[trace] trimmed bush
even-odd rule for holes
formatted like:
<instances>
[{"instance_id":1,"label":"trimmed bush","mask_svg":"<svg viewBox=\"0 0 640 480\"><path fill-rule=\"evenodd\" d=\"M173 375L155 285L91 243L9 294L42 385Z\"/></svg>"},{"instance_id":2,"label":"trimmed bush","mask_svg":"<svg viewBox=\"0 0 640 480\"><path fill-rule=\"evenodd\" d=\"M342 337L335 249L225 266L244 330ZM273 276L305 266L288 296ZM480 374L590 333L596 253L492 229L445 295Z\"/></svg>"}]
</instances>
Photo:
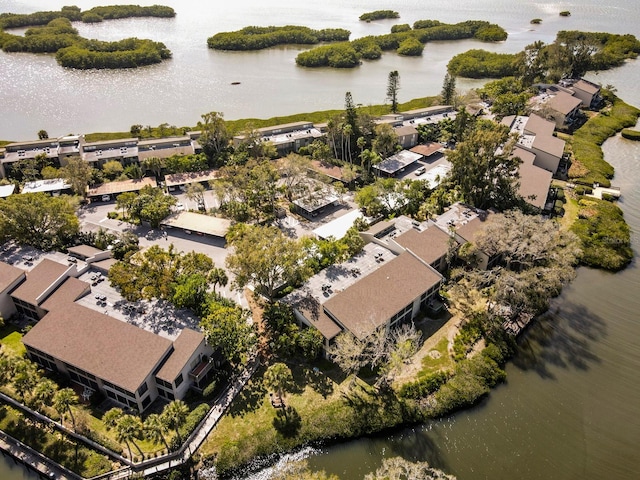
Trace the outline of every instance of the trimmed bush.
<instances>
[{"instance_id":1,"label":"trimmed bush","mask_svg":"<svg viewBox=\"0 0 640 480\"><path fill-rule=\"evenodd\" d=\"M560 16L567 17L571 15L570 11L561 11L559 14Z\"/></svg>"},{"instance_id":2,"label":"trimmed bush","mask_svg":"<svg viewBox=\"0 0 640 480\"><path fill-rule=\"evenodd\" d=\"M542 19L538 18L535 18L530 21L531 24L540 24L542 23Z\"/></svg>"}]
</instances>

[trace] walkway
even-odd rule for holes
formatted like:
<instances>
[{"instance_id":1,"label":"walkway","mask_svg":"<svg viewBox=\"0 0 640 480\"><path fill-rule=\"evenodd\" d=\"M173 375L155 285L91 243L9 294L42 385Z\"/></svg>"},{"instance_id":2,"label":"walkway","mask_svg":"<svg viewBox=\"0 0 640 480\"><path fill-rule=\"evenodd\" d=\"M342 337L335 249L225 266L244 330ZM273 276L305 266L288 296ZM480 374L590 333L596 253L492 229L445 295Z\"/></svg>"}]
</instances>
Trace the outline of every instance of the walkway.
<instances>
[{"instance_id":1,"label":"walkway","mask_svg":"<svg viewBox=\"0 0 640 480\"><path fill-rule=\"evenodd\" d=\"M202 421L179 450L159 458L146 461L128 466L116 471L108 472L93 479L114 480L128 478L136 472L144 477L174 468L187 462L199 448L238 394L258 368L260 361L256 356L246 368L220 396ZM43 476L63 480L82 480L82 478L0 430L0 449L11 455L17 460L40 472ZM14 400L0 393L0 397L6 402L27 411L43 421L54 424L72 436L78 437L100 451L105 451L104 447L67 429L60 424L20 404ZM117 455L124 464L129 462Z\"/></svg>"},{"instance_id":2,"label":"walkway","mask_svg":"<svg viewBox=\"0 0 640 480\"><path fill-rule=\"evenodd\" d=\"M54 478L58 480L77 480L82 478L47 458L27 445L0 431L0 449L5 452L11 455L15 460L24 464L29 468L35 470L41 475L47 478Z\"/></svg>"},{"instance_id":3,"label":"walkway","mask_svg":"<svg viewBox=\"0 0 640 480\"><path fill-rule=\"evenodd\" d=\"M165 462L146 469L142 472L144 477L167 470L187 462L192 455L197 451L235 398L255 372L260 364L258 359L254 358L248 367L242 372L219 398L214 406L192 434L186 443L178 452L177 458L173 458Z\"/></svg>"}]
</instances>

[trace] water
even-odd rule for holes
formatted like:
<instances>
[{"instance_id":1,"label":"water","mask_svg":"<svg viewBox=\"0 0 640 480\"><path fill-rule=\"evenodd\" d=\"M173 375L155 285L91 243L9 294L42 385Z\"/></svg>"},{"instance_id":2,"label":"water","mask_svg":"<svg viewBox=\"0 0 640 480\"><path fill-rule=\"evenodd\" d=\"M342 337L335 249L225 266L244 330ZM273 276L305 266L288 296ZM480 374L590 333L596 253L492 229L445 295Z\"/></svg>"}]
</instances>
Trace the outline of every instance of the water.
<instances>
[{"instance_id":1,"label":"water","mask_svg":"<svg viewBox=\"0 0 640 480\"><path fill-rule=\"evenodd\" d=\"M343 107L344 92L351 91L357 104L382 103L389 71L398 69L401 76L400 101L439 93L448 58L471 47L512 53L535 40L552 41L558 28L640 34L640 8L635 0L569 2L486 0L458 0L453 11L448 1L364 1L341 2L334 0L304 4L287 0L218 2L192 1L164 1L179 12L175 20L125 20L80 28L85 36L107 39L134 35L164 41L174 53L174 59L162 65L124 72L78 72L61 69L51 57L0 53L0 139L32 139L41 127L53 135L75 132L127 130L132 123L193 125L206 110L224 111L226 118L259 117ZM408 429L386 438L364 439L332 447L323 454L309 457L313 468L334 473L347 480L358 479L379 465L382 457L400 455L412 460L426 460L463 480L492 479L551 480L609 478L618 480L637 479L640 465L636 451L640 441L640 351L636 345L640 334L640 269L637 262L616 275L581 268L575 281L554 304L551 322L538 322L525 337L519 356L507 367L508 383L499 387L478 407L418 428ZM290 47L259 52L227 53L207 51L205 42L208 35L249 25L288 24L350 28L354 37L387 32L394 21L359 24L356 19L362 12L390 8L400 11L402 24L429 17L452 23L469 19L487 19L506 27L511 37L503 44L487 45L472 41L429 43L421 59L404 59L387 52L382 59L349 71L299 69L293 62L298 49ZM632 242L637 251L640 235L640 144L614 137L604 145L605 154L618 173L613 183L623 189L622 207L633 232ZM640 62L634 60L623 67L589 77L603 84L614 84L625 101L640 106ZM0 11L28 12L43 8L43 2L0 0ZM24 471L3 459L0 463L0 479L21 480ZM108 2L83 0L75 3L83 9ZM69 1L47 1L47 8L58 8ZM542 17L543 25L531 27L528 20ZM559 10L571 10L569 19L558 18ZM459 81L463 89L478 84ZM231 88L230 81L243 82Z\"/></svg>"},{"instance_id":2,"label":"water","mask_svg":"<svg viewBox=\"0 0 640 480\"><path fill-rule=\"evenodd\" d=\"M609 5L596 0L573 3L569 2L490 0L459 0L452 9L448 0L394 0L392 7L402 15L399 21L358 22L358 16L363 12L391 7L386 0L329 1L300 3L294 0L239 0L232 2L212 2L205 0L168 0L160 3L171 5L177 12L175 19L124 19L77 27L85 37L112 40L133 36L163 41L173 52L173 59L162 64L126 71L77 71L59 67L52 56L0 52L0 139L19 141L34 138L41 128L52 136L100 131L128 131L132 124L194 126L203 112L220 111L229 119L273 116L344 107L344 94L350 90L356 103L364 105L384 103L388 72L398 70L400 74L400 101L439 94L448 61L455 54L474 48L514 53L536 40L553 41L557 30L578 28L625 33L638 33L638 8L635 0L622 0ZM421 58L404 58L388 52L378 61L366 62L357 69L306 69L295 66L295 58L302 47L285 47L256 52L218 52L207 49L206 39L217 32L235 30L247 25L303 25L315 28L338 27L352 30L352 38L387 33L395 22L410 23L426 17L452 23L472 19L488 20L499 23L510 33L509 40L498 44L487 44L472 40L428 44ZM70 1L0 0L0 12L31 12L44 9L58 9ZM103 0L79 0L72 3L84 9L100 4L117 3ZM482 83L460 79L458 87L465 89ZM573 16L566 18L557 16L561 9L571 9ZM533 26L528 22L535 17L544 19L541 25ZM135 3L152 4L157 0L147 0Z\"/></svg>"}]
</instances>

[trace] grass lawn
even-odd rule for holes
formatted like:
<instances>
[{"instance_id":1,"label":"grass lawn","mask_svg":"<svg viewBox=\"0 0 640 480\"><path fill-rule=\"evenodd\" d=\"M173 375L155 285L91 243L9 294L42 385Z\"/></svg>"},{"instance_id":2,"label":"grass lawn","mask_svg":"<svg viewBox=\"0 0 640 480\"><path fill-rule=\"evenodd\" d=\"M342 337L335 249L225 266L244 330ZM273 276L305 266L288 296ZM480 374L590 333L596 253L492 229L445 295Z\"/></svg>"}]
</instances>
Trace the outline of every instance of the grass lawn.
<instances>
[{"instance_id":1,"label":"grass lawn","mask_svg":"<svg viewBox=\"0 0 640 480\"><path fill-rule=\"evenodd\" d=\"M438 371L447 369L453 369L454 365L454 361L449 354L448 349L449 341L447 337L442 337L438 342L422 359L422 368L418 374L419 379L426 377Z\"/></svg>"},{"instance_id":2,"label":"grass lawn","mask_svg":"<svg viewBox=\"0 0 640 480\"><path fill-rule=\"evenodd\" d=\"M248 462L254 457L287 451L310 442L327 439L350 438L395 426L409 420L404 411L402 405L393 394L381 394L360 380L350 387L350 379L343 379L336 369L326 370L315 370L309 367L296 366L292 368L295 384L283 400L288 409L286 419L281 410L272 407L268 393L261 381L264 370L257 372L207 439L201 450L204 457L214 458L218 471L223 472Z\"/></svg>"},{"instance_id":3,"label":"grass lawn","mask_svg":"<svg viewBox=\"0 0 640 480\"><path fill-rule=\"evenodd\" d=\"M9 356L18 357L22 357L26 354L26 349L21 341L22 336L23 336L19 329L13 324L8 324L0 329L0 345L2 345L2 350Z\"/></svg>"},{"instance_id":4,"label":"grass lawn","mask_svg":"<svg viewBox=\"0 0 640 480\"><path fill-rule=\"evenodd\" d=\"M83 445L72 441L58 432L52 433L35 425L19 411L3 404L0 408L0 429L42 453L53 460L84 477L88 478L108 472L112 470L111 462L103 455Z\"/></svg>"}]
</instances>

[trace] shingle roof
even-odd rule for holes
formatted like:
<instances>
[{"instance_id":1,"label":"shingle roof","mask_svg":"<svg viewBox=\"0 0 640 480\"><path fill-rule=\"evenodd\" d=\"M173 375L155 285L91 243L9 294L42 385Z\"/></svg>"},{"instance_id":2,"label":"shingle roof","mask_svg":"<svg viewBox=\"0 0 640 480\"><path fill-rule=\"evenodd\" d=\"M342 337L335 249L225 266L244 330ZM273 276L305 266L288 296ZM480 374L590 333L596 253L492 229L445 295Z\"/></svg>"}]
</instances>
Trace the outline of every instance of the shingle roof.
<instances>
[{"instance_id":1,"label":"shingle roof","mask_svg":"<svg viewBox=\"0 0 640 480\"><path fill-rule=\"evenodd\" d=\"M599 92L601 87L593 83L581 79L573 85L573 88L576 88L593 95Z\"/></svg>"},{"instance_id":2,"label":"shingle roof","mask_svg":"<svg viewBox=\"0 0 640 480\"><path fill-rule=\"evenodd\" d=\"M526 131L533 133L537 135L541 135L552 136L555 129L555 125L554 123L532 113L528 118L524 127Z\"/></svg>"},{"instance_id":3,"label":"shingle roof","mask_svg":"<svg viewBox=\"0 0 640 480\"><path fill-rule=\"evenodd\" d=\"M11 295L14 297L33 305L38 305L37 299L43 293L62 275L69 269L69 267L45 258L28 273L26 281L21 284Z\"/></svg>"},{"instance_id":4,"label":"shingle roof","mask_svg":"<svg viewBox=\"0 0 640 480\"><path fill-rule=\"evenodd\" d=\"M582 101L578 98L571 95L567 93L560 91L547 102L547 105L554 110L562 114L566 115L582 104Z\"/></svg>"},{"instance_id":5,"label":"shingle roof","mask_svg":"<svg viewBox=\"0 0 640 480\"><path fill-rule=\"evenodd\" d=\"M416 230L412 229L395 238L395 241L403 247L409 250L427 263L431 264L448 253L450 239L449 235L435 225L420 232Z\"/></svg>"},{"instance_id":6,"label":"shingle roof","mask_svg":"<svg viewBox=\"0 0 640 480\"><path fill-rule=\"evenodd\" d=\"M7 288L14 284L14 282L20 278L25 276L25 271L21 269L0 261L0 292L4 292Z\"/></svg>"},{"instance_id":7,"label":"shingle roof","mask_svg":"<svg viewBox=\"0 0 640 480\"><path fill-rule=\"evenodd\" d=\"M99 378L110 382L134 393L146 378L164 358L170 350L172 342L165 338L77 304L72 303L60 308L56 308L46 315L23 337L23 343L94 375Z\"/></svg>"},{"instance_id":8,"label":"shingle roof","mask_svg":"<svg viewBox=\"0 0 640 480\"><path fill-rule=\"evenodd\" d=\"M552 173L542 168L536 166L530 163L523 163L519 168L520 175L518 193L528 203L539 208L544 208L552 179Z\"/></svg>"},{"instance_id":9,"label":"shingle roof","mask_svg":"<svg viewBox=\"0 0 640 480\"><path fill-rule=\"evenodd\" d=\"M72 303L90 292L90 284L72 277L68 278L48 296L42 304L42 308L49 311L59 306L65 309L67 304Z\"/></svg>"},{"instance_id":10,"label":"shingle roof","mask_svg":"<svg viewBox=\"0 0 640 480\"><path fill-rule=\"evenodd\" d=\"M472 243L475 242L476 236L485 226L486 222L490 221L491 216L490 216L489 212L484 212L477 214L479 215L458 228L456 231L457 234L465 240Z\"/></svg>"},{"instance_id":11,"label":"shingle roof","mask_svg":"<svg viewBox=\"0 0 640 480\"><path fill-rule=\"evenodd\" d=\"M565 145L565 141L553 136L540 135L536 135L532 143L532 147L543 152L549 153L558 158L561 158L563 154Z\"/></svg>"},{"instance_id":12,"label":"shingle roof","mask_svg":"<svg viewBox=\"0 0 640 480\"><path fill-rule=\"evenodd\" d=\"M427 157L439 152L444 152L444 147L440 143L434 142L427 142L421 145L417 145L410 149L410 151L421 155Z\"/></svg>"},{"instance_id":13,"label":"shingle roof","mask_svg":"<svg viewBox=\"0 0 640 480\"><path fill-rule=\"evenodd\" d=\"M362 338L367 336L431 287L440 283L442 277L431 268L427 266L410 253L405 252L341 292L337 294L324 303L324 308L343 325L357 337Z\"/></svg>"},{"instance_id":14,"label":"shingle roof","mask_svg":"<svg viewBox=\"0 0 640 480\"><path fill-rule=\"evenodd\" d=\"M173 351L155 376L168 382L172 383L204 340L204 336L200 333L188 328L184 328L173 343Z\"/></svg>"},{"instance_id":15,"label":"shingle roof","mask_svg":"<svg viewBox=\"0 0 640 480\"><path fill-rule=\"evenodd\" d=\"M306 296L295 303L292 306L300 312L307 320L313 326L322 334L324 338L330 340L342 332L341 327L325 314L323 308L317 300L311 296Z\"/></svg>"}]
</instances>

